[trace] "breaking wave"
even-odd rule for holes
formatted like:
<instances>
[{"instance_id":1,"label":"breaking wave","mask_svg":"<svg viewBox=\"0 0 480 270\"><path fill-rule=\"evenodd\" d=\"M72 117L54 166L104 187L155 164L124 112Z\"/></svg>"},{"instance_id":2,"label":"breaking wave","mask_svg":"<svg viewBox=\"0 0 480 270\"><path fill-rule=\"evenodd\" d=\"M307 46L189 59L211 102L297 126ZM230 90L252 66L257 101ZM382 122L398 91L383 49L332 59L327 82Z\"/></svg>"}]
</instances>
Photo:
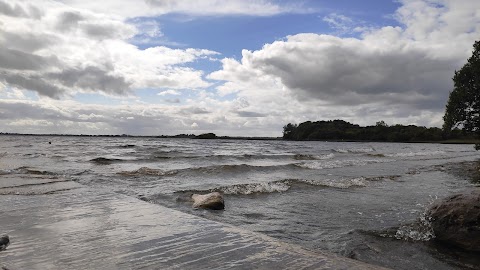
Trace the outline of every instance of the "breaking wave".
<instances>
[{"instance_id":1,"label":"breaking wave","mask_svg":"<svg viewBox=\"0 0 480 270\"><path fill-rule=\"evenodd\" d=\"M263 183L257 183L243 184L228 186L224 186L219 188L215 188L214 191L218 191L225 194L234 195L247 195L257 193L265 193L284 192L290 189L291 187L289 180L282 180L278 181Z\"/></svg>"},{"instance_id":2,"label":"breaking wave","mask_svg":"<svg viewBox=\"0 0 480 270\"><path fill-rule=\"evenodd\" d=\"M345 160L317 161L310 162L306 162L295 164L295 166L308 169L325 169L338 168L350 166L359 166L376 163L380 163L391 162L391 160L379 159L349 159Z\"/></svg>"},{"instance_id":3,"label":"breaking wave","mask_svg":"<svg viewBox=\"0 0 480 270\"><path fill-rule=\"evenodd\" d=\"M332 159L336 156L332 153L325 155L317 155L299 154L295 154L293 158L296 160L321 160Z\"/></svg>"},{"instance_id":4,"label":"breaking wave","mask_svg":"<svg viewBox=\"0 0 480 270\"><path fill-rule=\"evenodd\" d=\"M140 176L144 175L153 176L160 176L173 175L177 173L177 171L166 171L158 169L154 169L146 167L142 167L138 169L131 171L123 171L116 174L118 174L128 176Z\"/></svg>"},{"instance_id":5,"label":"breaking wave","mask_svg":"<svg viewBox=\"0 0 480 270\"><path fill-rule=\"evenodd\" d=\"M347 179L341 179L333 180L329 179L317 180L295 179L287 179L270 182L260 183L253 183L232 185L203 190L183 190L175 193L198 193L221 192L228 195L243 195L277 193L285 192L291 189L292 187L304 185L322 187L344 189L355 187L365 187L370 179L363 177L357 177L359 178Z\"/></svg>"},{"instance_id":6,"label":"breaking wave","mask_svg":"<svg viewBox=\"0 0 480 270\"><path fill-rule=\"evenodd\" d=\"M385 156L390 157L406 157L425 156L433 156L445 154L447 153L444 151L421 151L419 152L409 152L399 153L389 154L385 154Z\"/></svg>"},{"instance_id":7,"label":"breaking wave","mask_svg":"<svg viewBox=\"0 0 480 270\"><path fill-rule=\"evenodd\" d=\"M14 169L8 169L0 170L0 175L15 174L23 174L42 175L56 175L56 173L48 171L34 169L29 167L23 166L25 167L21 167Z\"/></svg>"},{"instance_id":8,"label":"breaking wave","mask_svg":"<svg viewBox=\"0 0 480 270\"><path fill-rule=\"evenodd\" d=\"M431 218L424 212L415 222L408 224L403 225L397 228L393 228L389 230L381 232L377 234L382 237L393 238L398 240L411 241L420 241L424 242L435 238L435 235L432 226L431 222Z\"/></svg>"},{"instance_id":9,"label":"breaking wave","mask_svg":"<svg viewBox=\"0 0 480 270\"><path fill-rule=\"evenodd\" d=\"M276 170L284 168L285 169L292 169L299 168L293 164L289 164L261 166L257 165L241 164L233 164L229 165L216 165L201 167L197 167L181 169L176 172L183 173L190 173L188 172L197 173L207 174L222 173L243 173L248 171L257 170Z\"/></svg>"},{"instance_id":10,"label":"breaking wave","mask_svg":"<svg viewBox=\"0 0 480 270\"><path fill-rule=\"evenodd\" d=\"M110 158L100 157L97 158L91 159L90 161L97 164L102 165L108 165L113 163L125 161L121 159Z\"/></svg>"},{"instance_id":11,"label":"breaking wave","mask_svg":"<svg viewBox=\"0 0 480 270\"><path fill-rule=\"evenodd\" d=\"M370 147L366 148L359 148L345 149L341 148L337 149L332 149L333 152L340 153L357 153L355 154L362 153L370 153L376 151L373 147Z\"/></svg>"}]
</instances>

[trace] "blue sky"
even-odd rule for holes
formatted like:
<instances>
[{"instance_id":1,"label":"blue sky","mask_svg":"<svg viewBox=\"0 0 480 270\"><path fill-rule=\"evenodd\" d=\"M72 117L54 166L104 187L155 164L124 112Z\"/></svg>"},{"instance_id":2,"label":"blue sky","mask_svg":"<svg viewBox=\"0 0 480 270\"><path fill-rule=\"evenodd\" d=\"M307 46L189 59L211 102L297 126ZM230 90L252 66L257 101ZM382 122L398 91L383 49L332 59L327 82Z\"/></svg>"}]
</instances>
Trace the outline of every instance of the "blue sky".
<instances>
[{"instance_id":1,"label":"blue sky","mask_svg":"<svg viewBox=\"0 0 480 270\"><path fill-rule=\"evenodd\" d=\"M94 134L122 134L147 135L214 132L220 135L261 136L280 136L283 124L307 121L340 119L363 125L370 125L383 119L388 124L411 124L427 126L441 126L445 103L453 86L451 78L470 55L473 43L480 35L480 2L468 0L371 0L367 1L347 0L328 1L224 0L175 1L83 0L0 0L0 131L7 132Z\"/></svg>"},{"instance_id":2,"label":"blue sky","mask_svg":"<svg viewBox=\"0 0 480 270\"><path fill-rule=\"evenodd\" d=\"M242 49L253 50L259 49L264 45L273 41L283 39L287 36L302 33L335 34L358 37L358 32L341 33L323 19L331 14L340 14L352 19L352 25L359 26L365 26L400 25L392 16L400 4L394 1L376 0L358 1L342 0L340 1L290 1L294 3L303 3L302 7L306 10L299 13L289 13L270 16L253 16L244 14L229 16L199 16L180 14L170 14L154 17L135 18L138 20L154 20L160 25L163 36L156 39L161 45L163 41L171 47L183 48L188 47L203 48L219 52L224 57L240 58ZM152 44L139 44L140 49L157 45L153 41ZM289 0L282 2L288 4Z\"/></svg>"}]
</instances>

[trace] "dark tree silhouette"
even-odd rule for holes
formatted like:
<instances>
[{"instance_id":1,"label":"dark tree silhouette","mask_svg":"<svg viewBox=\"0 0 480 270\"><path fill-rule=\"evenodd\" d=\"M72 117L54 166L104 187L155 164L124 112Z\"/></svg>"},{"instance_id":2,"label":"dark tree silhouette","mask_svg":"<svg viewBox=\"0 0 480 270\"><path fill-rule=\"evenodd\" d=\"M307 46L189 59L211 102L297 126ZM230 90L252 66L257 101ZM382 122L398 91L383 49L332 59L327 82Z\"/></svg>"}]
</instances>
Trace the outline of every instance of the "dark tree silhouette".
<instances>
[{"instance_id":1,"label":"dark tree silhouette","mask_svg":"<svg viewBox=\"0 0 480 270\"><path fill-rule=\"evenodd\" d=\"M457 130L452 131L449 138L442 137L443 133L441 129L436 127L427 128L423 126L407 125L395 125L389 126L383 121L377 122L375 126L368 126L364 127L341 120L334 120L332 121L319 121L313 122L309 121L301 123L298 125L288 124L284 127L283 138L287 140L306 140L357 141L374 141L397 142L416 142L439 141L447 139L462 140L469 140L473 139L471 133L467 132L460 132Z\"/></svg>"},{"instance_id":2,"label":"dark tree silhouette","mask_svg":"<svg viewBox=\"0 0 480 270\"><path fill-rule=\"evenodd\" d=\"M480 137L480 41L476 41L473 46L473 51L472 56L468 59L466 64L458 71L455 71L455 74L453 78L454 84L454 90L450 93L448 102L446 106L446 111L444 117L444 129L447 133L458 128L475 133L477 137ZM480 148L480 144L476 144L475 147L478 151Z\"/></svg>"},{"instance_id":3,"label":"dark tree silhouette","mask_svg":"<svg viewBox=\"0 0 480 270\"><path fill-rule=\"evenodd\" d=\"M296 126L298 125L289 123L283 127L283 138L286 139L293 139L291 138L292 132L298 127Z\"/></svg>"}]
</instances>

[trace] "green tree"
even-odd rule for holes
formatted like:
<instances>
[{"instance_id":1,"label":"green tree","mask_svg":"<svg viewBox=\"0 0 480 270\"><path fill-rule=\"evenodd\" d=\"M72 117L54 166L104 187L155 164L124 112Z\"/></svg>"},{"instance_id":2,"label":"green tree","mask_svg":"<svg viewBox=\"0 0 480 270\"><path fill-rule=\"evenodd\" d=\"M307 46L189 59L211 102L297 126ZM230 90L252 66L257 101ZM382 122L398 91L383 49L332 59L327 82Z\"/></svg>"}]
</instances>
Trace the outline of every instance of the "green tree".
<instances>
[{"instance_id":1,"label":"green tree","mask_svg":"<svg viewBox=\"0 0 480 270\"><path fill-rule=\"evenodd\" d=\"M382 120L377 122L376 121L376 126L379 127L388 127L388 125Z\"/></svg>"},{"instance_id":2,"label":"green tree","mask_svg":"<svg viewBox=\"0 0 480 270\"><path fill-rule=\"evenodd\" d=\"M473 51L472 56L468 59L466 64L459 70L455 72L453 79L454 83L454 90L450 93L448 102L446 106L446 111L444 117L444 129L447 133L456 128L462 128L467 131L474 132L480 138L480 41L476 41L473 46ZM476 144L475 149L480 150L480 144Z\"/></svg>"},{"instance_id":3,"label":"green tree","mask_svg":"<svg viewBox=\"0 0 480 270\"><path fill-rule=\"evenodd\" d=\"M283 127L283 138L286 139L292 139L293 132L294 132L298 125L289 123Z\"/></svg>"}]
</instances>

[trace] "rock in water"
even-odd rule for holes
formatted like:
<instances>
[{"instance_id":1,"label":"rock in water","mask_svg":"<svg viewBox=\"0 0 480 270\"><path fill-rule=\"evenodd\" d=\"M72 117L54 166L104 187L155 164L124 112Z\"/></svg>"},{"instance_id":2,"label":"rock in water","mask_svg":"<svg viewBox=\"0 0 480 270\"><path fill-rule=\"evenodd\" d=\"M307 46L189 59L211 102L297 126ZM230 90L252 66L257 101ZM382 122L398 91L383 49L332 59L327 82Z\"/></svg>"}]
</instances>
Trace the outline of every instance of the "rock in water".
<instances>
[{"instance_id":1,"label":"rock in water","mask_svg":"<svg viewBox=\"0 0 480 270\"><path fill-rule=\"evenodd\" d=\"M446 198L434 204L427 213L431 218L432 228L435 234L437 240L457 246L467 250L476 251L480 251L480 189L477 189L472 192L468 193L457 194Z\"/></svg>"},{"instance_id":2,"label":"rock in water","mask_svg":"<svg viewBox=\"0 0 480 270\"><path fill-rule=\"evenodd\" d=\"M5 250L8 246L10 243L9 237L8 235L4 235L0 237L0 251Z\"/></svg>"},{"instance_id":3,"label":"rock in water","mask_svg":"<svg viewBox=\"0 0 480 270\"><path fill-rule=\"evenodd\" d=\"M213 192L203 195L197 194L193 194L191 197L194 202L193 205L194 208L200 208L216 210L220 210L224 209L224 201L223 196L221 193L217 192Z\"/></svg>"}]
</instances>

